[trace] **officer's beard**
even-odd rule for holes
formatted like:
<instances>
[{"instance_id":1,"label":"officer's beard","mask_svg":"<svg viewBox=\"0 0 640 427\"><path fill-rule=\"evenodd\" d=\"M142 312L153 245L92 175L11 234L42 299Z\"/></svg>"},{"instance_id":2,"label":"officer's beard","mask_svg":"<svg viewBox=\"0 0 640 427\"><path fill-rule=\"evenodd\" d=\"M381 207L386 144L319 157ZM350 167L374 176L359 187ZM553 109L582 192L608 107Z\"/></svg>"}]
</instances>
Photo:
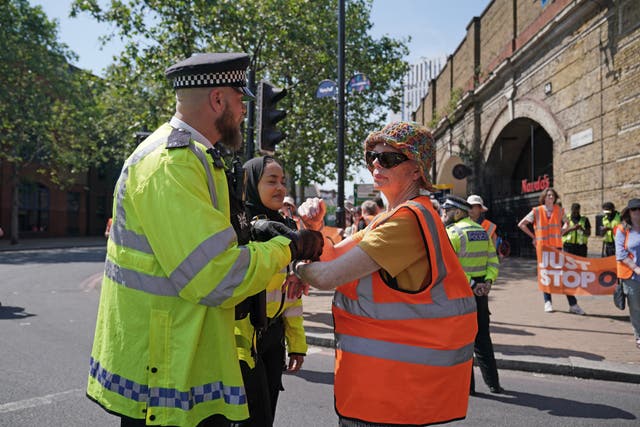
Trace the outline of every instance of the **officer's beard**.
<instances>
[{"instance_id":1,"label":"officer's beard","mask_svg":"<svg viewBox=\"0 0 640 427\"><path fill-rule=\"evenodd\" d=\"M240 127L235 122L232 114L228 106L225 101L225 107L223 113L216 121L216 126L221 136L220 142L231 150L236 151L240 149L242 145L242 135Z\"/></svg>"}]
</instances>

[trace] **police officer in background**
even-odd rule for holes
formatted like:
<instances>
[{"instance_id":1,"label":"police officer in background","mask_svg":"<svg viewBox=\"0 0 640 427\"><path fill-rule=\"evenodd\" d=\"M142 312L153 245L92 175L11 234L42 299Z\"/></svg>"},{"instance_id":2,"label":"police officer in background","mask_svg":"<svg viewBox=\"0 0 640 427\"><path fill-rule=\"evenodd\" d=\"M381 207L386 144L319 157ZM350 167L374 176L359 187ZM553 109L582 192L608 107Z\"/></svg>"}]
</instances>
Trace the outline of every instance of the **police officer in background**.
<instances>
[{"instance_id":1,"label":"police officer in background","mask_svg":"<svg viewBox=\"0 0 640 427\"><path fill-rule=\"evenodd\" d=\"M477 316L478 330L474 345L474 352L484 380L492 393L500 393L504 391L500 385L493 347L490 335L490 313L488 305L488 295L498 275L498 269L499 263L494 244L484 229L468 216L472 206L460 197L449 195L442 206L442 219L445 224L450 240L474 292L477 308ZM475 384L472 370L470 394L475 396Z\"/></svg>"},{"instance_id":2,"label":"police officer in background","mask_svg":"<svg viewBox=\"0 0 640 427\"><path fill-rule=\"evenodd\" d=\"M482 216L487 212L488 208L484 205L483 200L480 195L470 195L466 200L471 206L469 213L470 218L474 221L481 225L483 229L487 232L495 247L497 240L497 225Z\"/></svg>"},{"instance_id":3,"label":"police officer in background","mask_svg":"<svg viewBox=\"0 0 640 427\"><path fill-rule=\"evenodd\" d=\"M562 231L563 250L566 252L583 257L587 257L588 247L587 245L588 239L591 233L591 227L589 219L585 216L582 216L580 212L581 206L577 203L573 203L571 206L571 211L569 215L567 215L567 221L563 224Z\"/></svg>"},{"instance_id":4,"label":"police officer in background","mask_svg":"<svg viewBox=\"0 0 640 427\"><path fill-rule=\"evenodd\" d=\"M603 216L602 220L601 235L603 235L603 244L602 257L615 255L615 240L614 242L615 229L621 222L620 212L616 211L614 203L610 202L605 202L602 206L604 216Z\"/></svg>"},{"instance_id":5,"label":"police officer in background","mask_svg":"<svg viewBox=\"0 0 640 427\"><path fill-rule=\"evenodd\" d=\"M166 74L176 91L176 114L139 145L125 162L114 193L113 222L109 238L86 395L110 412L120 416L122 426L230 426L249 417L246 398L235 347L234 326L235 305L266 288L269 279L292 260L317 258L322 246L322 235L284 231L265 221L251 231L255 241L239 247L231 219L242 221L230 208L230 192L220 145L235 151L240 147L242 139L240 128L246 112L244 101L253 94L246 88L246 71L250 57L241 53L209 53L195 55L168 68Z\"/></svg>"}]
</instances>

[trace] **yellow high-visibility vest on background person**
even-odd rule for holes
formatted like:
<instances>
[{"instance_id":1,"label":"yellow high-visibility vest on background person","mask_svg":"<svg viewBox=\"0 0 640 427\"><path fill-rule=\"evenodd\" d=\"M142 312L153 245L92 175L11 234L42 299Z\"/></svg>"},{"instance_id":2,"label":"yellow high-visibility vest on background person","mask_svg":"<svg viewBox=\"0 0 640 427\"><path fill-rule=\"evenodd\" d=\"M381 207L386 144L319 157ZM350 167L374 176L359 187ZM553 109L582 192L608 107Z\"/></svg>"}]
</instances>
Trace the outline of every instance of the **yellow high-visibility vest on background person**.
<instances>
[{"instance_id":1,"label":"yellow high-visibility vest on background person","mask_svg":"<svg viewBox=\"0 0 640 427\"><path fill-rule=\"evenodd\" d=\"M567 233L562 237L562 242L572 244L586 245L588 240L588 236L584 233L584 229L586 229L586 222L587 218L584 216L580 216L578 223L582 226L582 230L577 229ZM569 223L569 227L572 227L576 225L571 216L567 216L567 220Z\"/></svg>"}]
</instances>

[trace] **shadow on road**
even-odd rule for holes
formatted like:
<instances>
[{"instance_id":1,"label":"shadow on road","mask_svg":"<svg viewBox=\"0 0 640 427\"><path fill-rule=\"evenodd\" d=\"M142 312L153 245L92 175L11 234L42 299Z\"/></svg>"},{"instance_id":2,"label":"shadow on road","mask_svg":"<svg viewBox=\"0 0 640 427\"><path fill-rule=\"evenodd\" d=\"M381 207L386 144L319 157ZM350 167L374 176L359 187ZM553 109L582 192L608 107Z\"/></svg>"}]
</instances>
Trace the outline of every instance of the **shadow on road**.
<instances>
[{"instance_id":1,"label":"shadow on road","mask_svg":"<svg viewBox=\"0 0 640 427\"><path fill-rule=\"evenodd\" d=\"M104 262L106 252L105 248L77 248L73 249L54 249L35 251L0 252L0 265L14 265L37 264L63 263L84 262Z\"/></svg>"},{"instance_id":2,"label":"shadow on road","mask_svg":"<svg viewBox=\"0 0 640 427\"><path fill-rule=\"evenodd\" d=\"M9 306L0 306L0 319L20 319L34 316L36 315L23 311L25 310L23 307Z\"/></svg>"},{"instance_id":3,"label":"shadow on road","mask_svg":"<svg viewBox=\"0 0 640 427\"><path fill-rule=\"evenodd\" d=\"M565 348L558 348L537 346L517 345L494 344L494 350L505 355L529 355L553 358L562 358L579 357L587 360L600 361L606 359L602 356L597 354L586 352L573 350Z\"/></svg>"},{"instance_id":4,"label":"shadow on road","mask_svg":"<svg viewBox=\"0 0 640 427\"><path fill-rule=\"evenodd\" d=\"M295 376L299 377L309 382L314 383L325 384L332 385L334 381L334 376L333 372L326 372L306 370L302 369L304 370L299 371Z\"/></svg>"},{"instance_id":5,"label":"shadow on road","mask_svg":"<svg viewBox=\"0 0 640 427\"><path fill-rule=\"evenodd\" d=\"M582 402L563 398L539 395L517 391L506 391L504 395L484 394L478 393L477 397L499 401L504 403L534 408L552 415L556 416L589 419L604 419L611 420L616 419L631 420L636 419L635 415L624 410L612 406L590 402Z\"/></svg>"}]
</instances>

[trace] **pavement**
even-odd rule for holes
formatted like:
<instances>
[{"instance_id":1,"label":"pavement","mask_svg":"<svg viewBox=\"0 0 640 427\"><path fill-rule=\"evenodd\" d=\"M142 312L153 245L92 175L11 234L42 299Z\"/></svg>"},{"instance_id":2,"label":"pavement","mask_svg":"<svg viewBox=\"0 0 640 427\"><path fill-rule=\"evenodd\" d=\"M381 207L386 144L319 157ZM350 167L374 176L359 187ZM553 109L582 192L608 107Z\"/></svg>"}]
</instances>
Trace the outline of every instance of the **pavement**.
<instances>
[{"instance_id":1,"label":"pavement","mask_svg":"<svg viewBox=\"0 0 640 427\"><path fill-rule=\"evenodd\" d=\"M578 296L578 303L588 314L581 316L569 313L566 297L553 294L554 313L544 313L542 293L537 289L535 260L519 258L502 259L499 278L493 286L489 299L491 314L491 332L498 368L570 376L582 378L635 383L640 384L640 349L636 348L635 341L627 310L621 311L614 306L611 296ZM304 319L308 345L334 348L333 323L331 312L332 292L312 290L304 299ZM2 251L37 250L42 249L96 247L105 246L105 240L102 236L37 239L24 239L12 246L6 237L0 240L0 260Z\"/></svg>"}]
</instances>

